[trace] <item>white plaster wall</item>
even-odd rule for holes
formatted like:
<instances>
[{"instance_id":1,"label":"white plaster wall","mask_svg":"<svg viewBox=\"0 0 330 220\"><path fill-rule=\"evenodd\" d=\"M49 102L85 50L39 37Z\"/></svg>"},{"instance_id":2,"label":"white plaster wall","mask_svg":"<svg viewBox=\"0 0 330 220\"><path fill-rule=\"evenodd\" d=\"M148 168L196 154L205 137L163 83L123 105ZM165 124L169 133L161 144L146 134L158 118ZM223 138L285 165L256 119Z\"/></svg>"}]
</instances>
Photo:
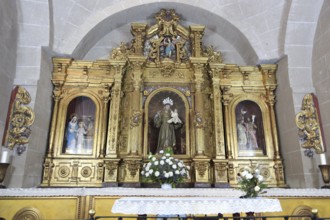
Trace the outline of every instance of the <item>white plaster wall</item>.
<instances>
[{"instance_id":1,"label":"white plaster wall","mask_svg":"<svg viewBox=\"0 0 330 220\"><path fill-rule=\"evenodd\" d=\"M286 171L287 182L293 187L320 187L322 183L317 165L319 164L319 158L315 157L311 159L305 156L303 150L300 146L298 132L297 128L294 121L294 116L301 110L301 103L304 95L314 91L311 74L311 69L312 65L311 61L313 46L313 42L319 14L324 0L309 1L307 0L292 0L290 10L288 16L286 28L284 49L285 53L288 57L288 74L287 83L281 80L281 84L287 85L287 96L280 95L278 98L286 101L286 106L281 106L285 108L289 106L290 110L284 115L278 114L279 126L283 154L286 161L285 165L287 166ZM286 117L287 122L284 121Z\"/></svg>"},{"instance_id":2,"label":"white plaster wall","mask_svg":"<svg viewBox=\"0 0 330 220\"><path fill-rule=\"evenodd\" d=\"M11 92L13 88L13 81L15 76L16 68L16 61L17 57L16 53L18 33L17 22L17 12L16 1L0 1L0 95L0 141L2 141L8 108ZM0 155L1 153L1 147L0 149Z\"/></svg>"},{"instance_id":3,"label":"white plaster wall","mask_svg":"<svg viewBox=\"0 0 330 220\"><path fill-rule=\"evenodd\" d=\"M315 92L319 102L320 110L324 132L325 141L328 149L326 153L327 157L328 165L330 162L330 155L329 151L330 147L330 113L329 115L330 107L330 48L330 22L329 24L330 16L330 1L324 1L322 9L319 16L316 32L314 40L314 44L312 56L312 76L313 84L315 88Z\"/></svg>"},{"instance_id":4,"label":"white plaster wall","mask_svg":"<svg viewBox=\"0 0 330 220\"><path fill-rule=\"evenodd\" d=\"M103 0L90 2L77 0L73 1L57 0L52 2L54 6L54 42L53 47L56 52L67 54L75 54L75 58L83 58L92 46L112 30L131 22L150 19L151 13L155 13L161 8L174 8L179 13L183 15L183 19L196 23L201 23L214 29L215 32L222 36L235 47L248 62L246 63L253 64L266 60L272 60L277 59L283 55L282 34L285 21L287 4L285 0L265 0L235 1L223 0L212 1L204 0L190 1L186 0L178 1L158 1L154 0L136 1L109 1ZM255 50L257 58L251 59L251 47Z\"/></svg>"},{"instance_id":5,"label":"white plaster wall","mask_svg":"<svg viewBox=\"0 0 330 220\"><path fill-rule=\"evenodd\" d=\"M32 132L30 136L30 141L25 152L20 156L14 151L9 171L8 172L9 178L6 179L5 184L9 187L30 187L37 186L40 182L42 171L42 165L47 143L48 129L50 120L51 106L50 108L52 87L50 81L51 69L44 64L51 63L42 56L42 46L48 46L50 38L50 30L49 5L47 0L40 0L34 1L26 0L10 1L11 2L16 2L17 18L16 22L19 34L15 41L15 47L9 48L17 55L16 64L16 73L13 84L22 86L30 93L31 99L30 107L34 110L36 119L34 123L31 127ZM46 54L45 56L51 56Z\"/></svg>"}]
</instances>

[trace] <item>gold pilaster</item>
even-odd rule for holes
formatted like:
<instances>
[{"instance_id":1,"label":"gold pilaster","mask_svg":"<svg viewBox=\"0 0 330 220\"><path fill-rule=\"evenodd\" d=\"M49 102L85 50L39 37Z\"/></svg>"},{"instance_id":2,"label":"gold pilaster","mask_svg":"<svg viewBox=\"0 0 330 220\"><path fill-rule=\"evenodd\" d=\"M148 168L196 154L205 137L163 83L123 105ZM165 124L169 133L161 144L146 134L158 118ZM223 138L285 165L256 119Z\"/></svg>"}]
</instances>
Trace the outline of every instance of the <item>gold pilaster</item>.
<instances>
[{"instance_id":1,"label":"gold pilaster","mask_svg":"<svg viewBox=\"0 0 330 220\"><path fill-rule=\"evenodd\" d=\"M54 89L53 93L54 105L52 117L51 127L49 137L49 147L47 155L47 157L51 157L54 156L54 141L55 131L57 120L58 108L58 104L61 98L61 84L54 83Z\"/></svg>"},{"instance_id":2,"label":"gold pilaster","mask_svg":"<svg viewBox=\"0 0 330 220\"><path fill-rule=\"evenodd\" d=\"M103 92L102 90L103 95L102 100L103 98L103 112L104 116L106 116L109 110L108 109L108 103L110 99L110 84L103 84ZM105 157L104 151L105 153L106 148L105 144L106 130L106 125L108 124L104 122L106 121L102 121L101 125L102 129L100 133L101 133L101 146L99 154L100 159Z\"/></svg>"},{"instance_id":3,"label":"gold pilaster","mask_svg":"<svg viewBox=\"0 0 330 220\"><path fill-rule=\"evenodd\" d=\"M108 140L106 151L106 157L109 158L117 158L117 144L118 136L119 118L120 110L121 88L122 78L123 72L123 68L126 62L127 61L119 60L111 60L110 62L113 67L115 73L114 76L114 85L112 89L111 90L111 102L110 106L111 110L110 113L108 127L109 125L108 131L108 135L107 142Z\"/></svg>"},{"instance_id":4,"label":"gold pilaster","mask_svg":"<svg viewBox=\"0 0 330 220\"><path fill-rule=\"evenodd\" d=\"M278 142L278 137L276 119L274 106L276 101L274 92L276 88L276 78L275 74L277 67L277 65L273 64L274 65L269 64L265 65L260 65L260 69L263 75L264 82L266 89L266 102L268 103L270 111L270 115L272 132L273 139L272 137L273 142L274 152L274 156L276 160L280 160L281 157Z\"/></svg>"},{"instance_id":5,"label":"gold pilaster","mask_svg":"<svg viewBox=\"0 0 330 220\"><path fill-rule=\"evenodd\" d=\"M234 94L230 93L230 86L221 86L223 97L222 95L222 100L224 107L225 120L229 120L230 116L229 106L229 102L231 101L233 95ZM233 145L230 135L231 137L231 134L227 132L230 130L230 126L226 121L225 125L226 129L226 137L228 145L227 146L228 151L227 152L227 158L229 159L233 159Z\"/></svg>"},{"instance_id":6,"label":"gold pilaster","mask_svg":"<svg viewBox=\"0 0 330 220\"><path fill-rule=\"evenodd\" d=\"M225 159L225 147L223 121L223 116L222 118L223 112L222 105L221 101L222 93L220 89L220 72L223 71L225 64L220 64L210 63L209 65L211 69L212 75L212 79L213 99L214 121L214 125L215 151L215 155L216 159Z\"/></svg>"},{"instance_id":7,"label":"gold pilaster","mask_svg":"<svg viewBox=\"0 0 330 220\"><path fill-rule=\"evenodd\" d=\"M145 60L145 57L141 56L129 56L129 60L131 64L132 70L133 90L130 95L131 95L130 111L129 115L130 121L130 131L128 139L130 150L130 154L133 156L137 156L142 150L142 112L141 99L142 95L141 84L142 80L143 68Z\"/></svg>"},{"instance_id":8,"label":"gold pilaster","mask_svg":"<svg viewBox=\"0 0 330 220\"><path fill-rule=\"evenodd\" d=\"M203 91L203 84L204 80L203 75L203 70L204 66L207 61L207 58L195 58L191 57L190 60L193 66L194 70L194 74L195 94L195 99L194 120L196 135L195 134L196 148L196 156L199 157L205 157L205 134L204 129L206 125L205 123L204 108L204 99L202 89Z\"/></svg>"}]
</instances>

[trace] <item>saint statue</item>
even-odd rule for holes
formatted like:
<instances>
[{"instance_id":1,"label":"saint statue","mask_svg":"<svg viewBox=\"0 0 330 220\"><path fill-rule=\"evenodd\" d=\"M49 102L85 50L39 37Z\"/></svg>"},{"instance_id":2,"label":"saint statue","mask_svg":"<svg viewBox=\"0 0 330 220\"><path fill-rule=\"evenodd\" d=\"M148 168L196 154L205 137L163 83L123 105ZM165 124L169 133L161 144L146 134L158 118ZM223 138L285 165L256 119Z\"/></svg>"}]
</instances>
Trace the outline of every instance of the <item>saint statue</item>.
<instances>
[{"instance_id":1,"label":"saint statue","mask_svg":"<svg viewBox=\"0 0 330 220\"><path fill-rule=\"evenodd\" d=\"M69 153L75 153L76 147L76 143L77 141L76 136L78 128L77 122L78 122L77 116L72 114L71 119L68 124L68 126L66 132L66 152Z\"/></svg>"},{"instance_id":2,"label":"saint statue","mask_svg":"<svg viewBox=\"0 0 330 220\"><path fill-rule=\"evenodd\" d=\"M174 111L171 110L171 106L173 105L173 100L168 97L162 101L164 106L162 110L158 111L155 115L153 119L155 127L159 128L159 132L158 139L157 148L156 152L158 153L160 150L164 150L169 147L174 148L176 144L175 129L176 129L182 126L182 121L179 119L178 114L176 110Z\"/></svg>"},{"instance_id":3,"label":"saint statue","mask_svg":"<svg viewBox=\"0 0 330 220\"><path fill-rule=\"evenodd\" d=\"M239 149L244 150L246 149L247 145L247 136L246 132L247 132L245 125L244 118L242 118L240 122L237 124L238 144Z\"/></svg>"}]
</instances>

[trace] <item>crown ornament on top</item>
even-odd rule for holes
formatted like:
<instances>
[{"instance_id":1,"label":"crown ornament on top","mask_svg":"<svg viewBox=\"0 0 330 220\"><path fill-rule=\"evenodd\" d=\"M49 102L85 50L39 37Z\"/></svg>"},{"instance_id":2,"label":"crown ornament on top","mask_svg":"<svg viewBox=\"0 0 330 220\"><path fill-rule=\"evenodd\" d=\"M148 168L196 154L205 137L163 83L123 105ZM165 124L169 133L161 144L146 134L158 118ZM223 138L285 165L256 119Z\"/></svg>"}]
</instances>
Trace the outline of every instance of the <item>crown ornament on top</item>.
<instances>
[{"instance_id":1,"label":"crown ornament on top","mask_svg":"<svg viewBox=\"0 0 330 220\"><path fill-rule=\"evenodd\" d=\"M164 105L171 105L172 107L173 103L173 100L168 97L164 99L163 102Z\"/></svg>"}]
</instances>

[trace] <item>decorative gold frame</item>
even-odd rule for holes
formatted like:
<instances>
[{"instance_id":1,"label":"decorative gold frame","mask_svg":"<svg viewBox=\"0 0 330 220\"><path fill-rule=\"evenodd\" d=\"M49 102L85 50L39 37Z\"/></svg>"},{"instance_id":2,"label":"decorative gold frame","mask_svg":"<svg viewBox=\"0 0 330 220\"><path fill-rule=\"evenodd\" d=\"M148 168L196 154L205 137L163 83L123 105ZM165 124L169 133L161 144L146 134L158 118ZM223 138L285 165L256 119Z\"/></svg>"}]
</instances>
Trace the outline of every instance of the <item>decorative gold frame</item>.
<instances>
[{"instance_id":1,"label":"decorative gold frame","mask_svg":"<svg viewBox=\"0 0 330 220\"><path fill-rule=\"evenodd\" d=\"M102 105L102 101L97 95L90 92L79 90L72 90L71 94L64 98L61 103L61 107L59 112L58 117L61 122L57 128L56 132L54 145L59 146L64 146L63 139L64 141L65 130L67 124L66 121L68 121L66 117L67 115L67 110L69 105L72 100L78 97L82 96L90 98L94 103L96 108L94 121L95 131L101 130L102 124L99 122L103 119L101 111ZM82 154L68 154L62 153L62 148L57 148L55 152L54 156L58 157L60 156L64 158L88 158L92 156L93 158L97 157L100 152L101 140L101 132L95 132L94 136L93 151L92 155L86 154L88 155Z\"/></svg>"},{"instance_id":2,"label":"decorative gold frame","mask_svg":"<svg viewBox=\"0 0 330 220\"><path fill-rule=\"evenodd\" d=\"M270 119L268 114L269 110L265 102L254 95L246 94L248 95L239 96L233 99L229 106L229 111L231 112L231 116L232 120L229 121L231 129L230 134L234 134L227 137L231 139L233 154L233 158L244 158L248 157L259 158L267 158L271 159L274 154L273 144L273 139L271 135L267 135L271 133L271 128ZM259 150L249 150L244 152L240 152L238 145L237 135L237 131L236 126L238 122L236 120L236 108L238 104L243 101L252 101L258 105L261 111L262 117L262 121L264 132L266 156Z\"/></svg>"},{"instance_id":3,"label":"decorative gold frame","mask_svg":"<svg viewBox=\"0 0 330 220\"><path fill-rule=\"evenodd\" d=\"M189 158L193 155L192 150L191 148L190 150L190 124L189 119L190 111L190 107L185 95L181 92L178 90L168 87L165 87L158 89L149 94L145 102L145 106L144 129L144 141L143 154L146 158L149 152L148 149L148 137L149 123L148 119L149 113L149 103L155 95L159 93L164 91L168 91L172 92L176 94L180 97L184 104L185 110L185 116L184 114L185 121L185 125L184 123L186 134L186 153L182 155L176 155L176 157L181 158Z\"/></svg>"}]
</instances>

